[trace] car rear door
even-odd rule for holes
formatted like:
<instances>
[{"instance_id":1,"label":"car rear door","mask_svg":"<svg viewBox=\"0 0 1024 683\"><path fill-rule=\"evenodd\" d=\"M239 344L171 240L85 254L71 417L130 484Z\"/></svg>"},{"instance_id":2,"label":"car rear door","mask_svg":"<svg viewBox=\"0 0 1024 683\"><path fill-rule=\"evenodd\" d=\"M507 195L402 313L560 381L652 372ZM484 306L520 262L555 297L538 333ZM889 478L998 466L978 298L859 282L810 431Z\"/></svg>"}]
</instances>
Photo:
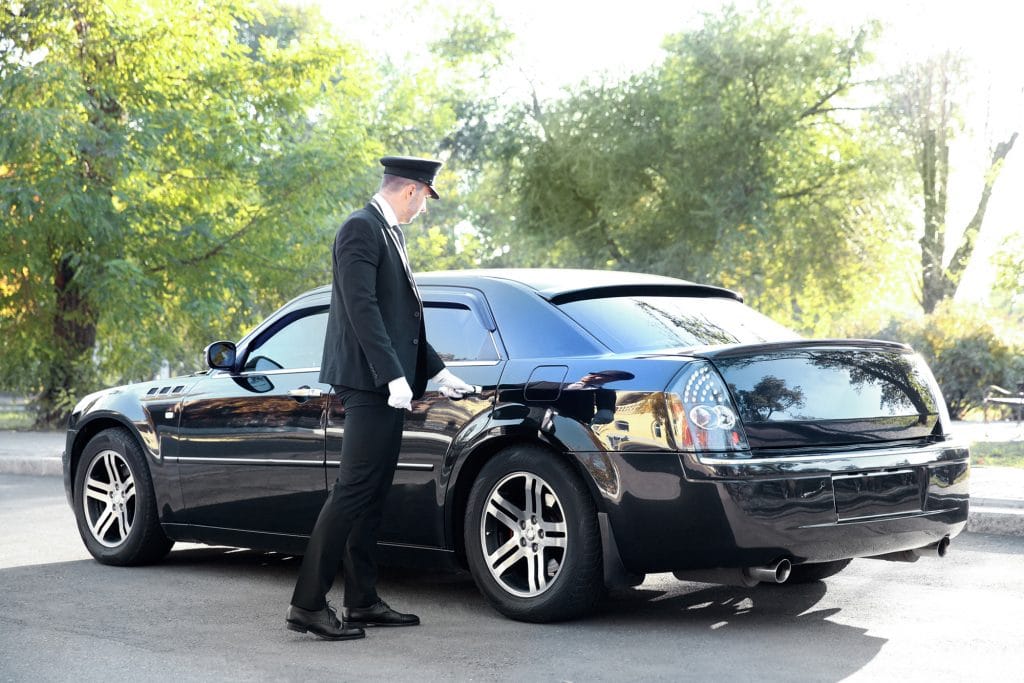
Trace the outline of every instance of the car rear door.
<instances>
[{"instance_id":1,"label":"car rear door","mask_svg":"<svg viewBox=\"0 0 1024 683\"><path fill-rule=\"evenodd\" d=\"M381 543L445 548L446 543L443 516L444 493L453 463L449 461L455 451L453 443L471 422L484 424L489 418L494 399L494 393L507 357L487 301L480 290L462 287L422 286L420 291L424 304L424 314L428 341L452 372L468 383L484 387L480 394L452 401L440 395L436 384L430 383L423 397L413 402L412 410L406 412L402 449L391 491L385 507L379 539ZM340 446L330 446L330 458L337 458Z\"/></svg>"},{"instance_id":2,"label":"car rear door","mask_svg":"<svg viewBox=\"0 0 1024 683\"><path fill-rule=\"evenodd\" d=\"M189 523L201 526L289 534L309 534L327 494L325 471L325 415L330 387L318 381L327 314L326 305L290 311L266 328L242 353L240 373L214 371L195 386L182 403L178 459L181 487Z\"/></svg>"}]
</instances>

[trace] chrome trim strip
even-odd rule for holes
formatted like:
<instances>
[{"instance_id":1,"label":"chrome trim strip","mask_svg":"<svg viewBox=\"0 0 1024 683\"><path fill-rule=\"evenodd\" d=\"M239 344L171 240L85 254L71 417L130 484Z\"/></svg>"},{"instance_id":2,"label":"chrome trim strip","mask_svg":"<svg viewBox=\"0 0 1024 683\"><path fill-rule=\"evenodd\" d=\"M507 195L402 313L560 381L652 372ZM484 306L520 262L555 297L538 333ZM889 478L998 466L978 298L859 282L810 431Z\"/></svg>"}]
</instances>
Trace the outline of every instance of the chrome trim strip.
<instances>
[{"instance_id":1,"label":"chrome trim strip","mask_svg":"<svg viewBox=\"0 0 1024 683\"><path fill-rule=\"evenodd\" d=\"M180 464L229 464L289 466L324 466L324 460L313 460L297 459L293 460L281 459L237 458L225 458L181 457L173 458Z\"/></svg>"},{"instance_id":2,"label":"chrome trim strip","mask_svg":"<svg viewBox=\"0 0 1024 683\"><path fill-rule=\"evenodd\" d=\"M743 465L795 464L854 459L865 459L879 457L904 456L904 457L915 456L915 462L901 464L922 464L942 452L968 448L965 444L958 442L945 442L924 447L903 447L886 449L855 451L847 451L818 455L798 455L762 458L724 458L706 457L696 453L696 460L702 465L727 465L732 466ZM683 452L682 455L695 455Z\"/></svg>"},{"instance_id":3,"label":"chrome trim strip","mask_svg":"<svg viewBox=\"0 0 1024 683\"><path fill-rule=\"evenodd\" d=\"M396 469L404 470L423 471L434 471L434 465L427 463L405 463L399 462L396 467Z\"/></svg>"},{"instance_id":4,"label":"chrome trim strip","mask_svg":"<svg viewBox=\"0 0 1024 683\"><path fill-rule=\"evenodd\" d=\"M223 378L276 375L312 372L319 372L320 367L312 367L310 368L286 368L277 370L259 371L247 371L236 374L232 374L225 370L219 370L218 374L210 375L211 378Z\"/></svg>"},{"instance_id":5,"label":"chrome trim strip","mask_svg":"<svg viewBox=\"0 0 1024 683\"><path fill-rule=\"evenodd\" d=\"M427 471L434 471L434 465L427 463L405 463L399 462L396 466L396 470ZM326 466L340 466L340 460L326 460Z\"/></svg>"},{"instance_id":6,"label":"chrome trim strip","mask_svg":"<svg viewBox=\"0 0 1024 683\"><path fill-rule=\"evenodd\" d=\"M884 476L902 474L914 474L916 470L910 469L901 469L897 470L890 470L862 473L836 474L831 475L833 479L843 479Z\"/></svg>"},{"instance_id":7,"label":"chrome trim strip","mask_svg":"<svg viewBox=\"0 0 1024 683\"><path fill-rule=\"evenodd\" d=\"M495 366L501 363L503 359L491 361L449 361L445 363L446 367L459 367L482 366Z\"/></svg>"}]
</instances>

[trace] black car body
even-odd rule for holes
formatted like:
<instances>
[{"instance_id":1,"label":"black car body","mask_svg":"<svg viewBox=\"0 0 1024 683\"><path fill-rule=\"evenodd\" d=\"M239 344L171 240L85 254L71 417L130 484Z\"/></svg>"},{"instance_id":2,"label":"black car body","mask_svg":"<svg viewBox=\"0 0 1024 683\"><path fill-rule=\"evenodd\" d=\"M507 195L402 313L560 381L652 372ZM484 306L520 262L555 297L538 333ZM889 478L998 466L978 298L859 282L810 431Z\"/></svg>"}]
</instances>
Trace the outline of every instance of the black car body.
<instances>
[{"instance_id":1,"label":"black car body","mask_svg":"<svg viewBox=\"0 0 1024 683\"><path fill-rule=\"evenodd\" d=\"M480 270L419 275L429 340L455 373L482 391L457 401L442 398L432 385L407 414L402 451L379 537L385 556L422 565L469 566L485 595L506 615L535 621L563 618L585 612L606 585L634 585L648 572L675 572L680 578L757 582L820 578L836 572L856 556L911 560L923 552L942 553L967 520L969 454L951 438L943 400L927 366L906 345L868 340L804 340L749 309L734 292L668 278L615 272L556 270ZM207 372L108 389L82 399L71 418L64 457L66 490L87 546L100 561L127 564L156 560L177 540L301 553L336 472L345 412L317 376L330 289L323 287L296 297L238 342L210 345Z\"/></svg>"}]
</instances>

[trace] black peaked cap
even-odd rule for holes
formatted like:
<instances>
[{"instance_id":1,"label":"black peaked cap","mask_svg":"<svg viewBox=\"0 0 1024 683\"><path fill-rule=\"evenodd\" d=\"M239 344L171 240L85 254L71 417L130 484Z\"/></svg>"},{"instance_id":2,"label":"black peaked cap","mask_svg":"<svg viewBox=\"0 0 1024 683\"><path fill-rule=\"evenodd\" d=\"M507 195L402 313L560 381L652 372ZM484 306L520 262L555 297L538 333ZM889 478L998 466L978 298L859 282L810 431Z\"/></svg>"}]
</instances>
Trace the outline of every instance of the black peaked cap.
<instances>
[{"instance_id":1,"label":"black peaked cap","mask_svg":"<svg viewBox=\"0 0 1024 683\"><path fill-rule=\"evenodd\" d=\"M438 200L439 196L433 186L434 179L443 163L436 160L412 157L396 156L387 156L380 159L380 163L384 166L384 174L397 176L421 182L428 187L433 198Z\"/></svg>"}]
</instances>

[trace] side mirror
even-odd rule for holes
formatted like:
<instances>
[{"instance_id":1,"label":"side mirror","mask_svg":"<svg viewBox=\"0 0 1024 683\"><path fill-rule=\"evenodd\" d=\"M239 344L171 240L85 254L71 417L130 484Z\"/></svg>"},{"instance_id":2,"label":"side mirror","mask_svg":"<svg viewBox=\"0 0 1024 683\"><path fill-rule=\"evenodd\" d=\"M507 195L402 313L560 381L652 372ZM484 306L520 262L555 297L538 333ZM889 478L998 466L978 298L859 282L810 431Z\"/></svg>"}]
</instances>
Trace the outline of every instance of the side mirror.
<instances>
[{"instance_id":1,"label":"side mirror","mask_svg":"<svg viewBox=\"0 0 1024 683\"><path fill-rule=\"evenodd\" d=\"M213 369L218 369L229 370L233 369L236 359L236 348L233 342L227 341L219 341L209 344L204 350L204 355L208 366Z\"/></svg>"}]
</instances>

